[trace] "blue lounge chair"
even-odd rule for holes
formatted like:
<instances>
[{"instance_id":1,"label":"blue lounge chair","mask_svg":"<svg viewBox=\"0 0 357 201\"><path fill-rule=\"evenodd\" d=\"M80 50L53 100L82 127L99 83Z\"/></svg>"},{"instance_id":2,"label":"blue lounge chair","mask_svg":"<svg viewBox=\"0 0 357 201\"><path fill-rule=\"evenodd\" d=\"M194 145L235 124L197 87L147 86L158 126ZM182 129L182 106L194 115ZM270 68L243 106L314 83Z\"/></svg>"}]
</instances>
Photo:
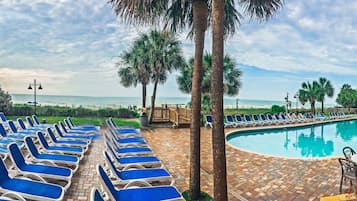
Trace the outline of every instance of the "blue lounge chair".
<instances>
[{"instance_id":1,"label":"blue lounge chair","mask_svg":"<svg viewBox=\"0 0 357 201\"><path fill-rule=\"evenodd\" d=\"M261 126L268 124L264 121L260 120L257 114L253 114L252 117L253 117L253 121L258 125L262 125Z\"/></svg>"},{"instance_id":2,"label":"blue lounge chair","mask_svg":"<svg viewBox=\"0 0 357 201\"><path fill-rule=\"evenodd\" d=\"M59 121L58 124L62 130L65 134L75 135L79 135L92 136L98 134L97 131L81 131L77 130L73 131L74 130L67 129L62 121Z\"/></svg>"},{"instance_id":3,"label":"blue lounge chair","mask_svg":"<svg viewBox=\"0 0 357 201\"><path fill-rule=\"evenodd\" d=\"M273 122L267 119L265 115L263 114L258 115L260 116L261 121L265 123L266 125L270 125L274 123Z\"/></svg>"},{"instance_id":4,"label":"blue lounge chair","mask_svg":"<svg viewBox=\"0 0 357 201\"><path fill-rule=\"evenodd\" d=\"M49 182L55 180L65 181L65 185L63 187L67 190L71 183L72 174L72 170L68 168L55 166L51 166L42 164L35 164L27 163L19 148L16 144L10 144L8 148L10 157L15 167L17 172L25 176L28 174L33 175L33 174L38 176L46 180L47 180L48 178Z\"/></svg>"},{"instance_id":5,"label":"blue lounge chair","mask_svg":"<svg viewBox=\"0 0 357 201\"><path fill-rule=\"evenodd\" d=\"M274 124L281 124L284 123L280 121L273 118L271 114L267 114L268 119Z\"/></svg>"},{"instance_id":6,"label":"blue lounge chair","mask_svg":"<svg viewBox=\"0 0 357 201\"><path fill-rule=\"evenodd\" d=\"M226 115L226 118L227 124L233 126L231 127L236 127L240 124L236 122L235 122L232 115Z\"/></svg>"},{"instance_id":7,"label":"blue lounge chair","mask_svg":"<svg viewBox=\"0 0 357 201\"><path fill-rule=\"evenodd\" d=\"M124 157L130 155L128 156L138 155L136 156L144 155L142 156L149 155L153 155L153 154L152 150L148 147L128 147L120 148L115 146L115 145L108 141L105 142L105 143L108 149L112 149L113 150L113 154L117 157Z\"/></svg>"},{"instance_id":8,"label":"blue lounge chair","mask_svg":"<svg viewBox=\"0 0 357 201\"><path fill-rule=\"evenodd\" d=\"M40 153L34 143L31 137L26 137L25 140L25 144L27 148L29 151L31 157L34 162L40 162L40 163L44 162L48 162L54 165L58 164L59 165L69 167L75 172L78 168L79 162L79 158L75 156L72 156L60 154L54 154Z\"/></svg>"},{"instance_id":9,"label":"blue lounge chair","mask_svg":"<svg viewBox=\"0 0 357 201\"><path fill-rule=\"evenodd\" d=\"M242 115L236 114L235 117L236 123L241 126L247 126L247 123L243 121L242 117L240 116Z\"/></svg>"},{"instance_id":10,"label":"blue lounge chair","mask_svg":"<svg viewBox=\"0 0 357 201\"><path fill-rule=\"evenodd\" d=\"M105 200L104 198L98 190L99 189L93 188L92 187L90 201L105 201Z\"/></svg>"},{"instance_id":11,"label":"blue lounge chair","mask_svg":"<svg viewBox=\"0 0 357 201\"><path fill-rule=\"evenodd\" d=\"M4 148L8 146L8 145L12 143L16 143L17 145L21 147L23 146L23 141L22 143L23 138L20 139L8 138L5 129L1 123L0 124L0 136L1 134L0 143L0 147L4 147Z\"/></svg>"},{"instance_id":12,"label":"blue lounge chair","mask_svg":"<svg viewBox=\"0 0 357 201\"><path fill-rule=\"evenodd\" d=\"M11 131L13 135L22 135L23 137L26 136L34 136L36 135L36 131L33 130L29 131L27 130L19 131L16 126L14 122L10 120L9 119L8 123Z\"/></svg>"},{"instance_id":13,"label":"blue lounge chair","mask_svg":"<svg viewBox=\"0 0 357 201\"><path fill-rule=\"evenodd\" d=\"M246 114L244 116L246 124L249 126L250 125L254 126L257 125L255 121L254 123L251 119L250 115Z\"/></svg>"},{"instance_id":14,"label":"blue lounge chair","mask_svg":"<svg viewBox=\"0 0 357 201\"><path fill-rule=\"evenodd\" d=\"M291 123L289 121L285 120L282 118L281 118L279 114L274 114L274 119L275 117L276 121L278 121L284 124L286 124Z\"/></svg>"},{"instance_id":15,"label":"blue lounge chair","mask_svg":"<svg viewBox=\"0 0 357 201\"><path fill-rule=\"evenodd\" d=\"M47 128L47 126L43 125L35 125L31 118L32 117L26 116L25 118L27 122L27 123L30 127L42 129Z\"/></svg>"},{"instance_id":16,"label":"blue lounge chair","mask_svg":"<svg viewBox=\"0 0 357 201\"><path fill-rule=\"evenodd\" d=\"M39 121L37 116L36 115L32 115L33 121L34 119L35 126L49 127L53 126L50 124L44 124L39 122L41 121Z\"/></svg>"},{"instance_id":17,"label":"blue lounge chair","mask_svg":"<svg viewBox=\"0 0 357 201\"><path fill-rule=\"evenodd\" d=\"M90 145L92 138L93 140L94 136L78 135L73 135L63 134L61 130L60 129L56 123L54 126L54 127L57 133L61 138L62 139L71 140L84 141L89 143Z\"/></svg>"},{"instance_id":18,"label":"blue lounge chair","mask_svg":"<svg viewBox=\"0 0 357 201\"><path fill-rule=\"evenodd\" d=\"M72 125L69 119L69 117L68 117L64 119L64 122L67 127L71 130L76 131L76 130L81 131L90 131L99 132L99 128L98 128L95 126L85 125L87 126L76 126Z\"/></svg>"},{"instance_id":19,"label":"blue lounge chair","mask_svg":"<svg viewBox=\"0 0 357 201\"><path fill-rule=\"evenodd\" d=\"M53 132L54 131L50 128L47 128L47 132L50 137L50 138L54 144L66 146L82 147L85 150L87 150L89 145L86 141L72 140L65 140L57 139L57 138Z\"/></svg>"},{"instance_id":20,"label":"blue lounge chair","mask_svg":"<svg viewBox=\"0 0 357 201\"><path fill-rule=\"evenodd\" d=\"M212 124L213 120L211 115L207 115L205 116L206 120L205 127L209 127L212 128L213 127Z\"/></svg>"},{"instance_id":21,"label":"blue lounge chair","mask_svg":"<svg viewBox=\"0 0 357 201\"><path fill-rule=\"evenodd\" d=\"M292 119L288 118L285 114L282 114L280 115L282 120L288 123L294 123L297 122Z\"/></svg>"},{"instance_id":22,"label":"blue lounge chair","mask_svg":"<svg viewBox=\"0 0 357 201\"><path fill-rule=\"evenodd\" d=\"M117 165L120 169L130 166L129 167L143 168L141 167L161 167L163 166L160 160L155 156L134 156L131 154L128 156L117 157L115 150L108 144L107 145L107 149L110 154L111 154L112 158L116 159Z\"/></svg>"},{"instance_id":23,"label":"blue lounge chair","mask_svg":"<svg viewBox=\"0 0 357 201\"><path fill-rule=\"evenodd\" d=\"M2 138L2 139L6 139L14 141L24 141L24 135L7 134L6 130L5 129L1 123L0 125L0 134Z\"/></svg>"},{"instance_id":24,"label":"blue lounge chair","mask_svg":"<svg viewBox=\"0 0 357 201\"><path fill-rule=\"evenodd\" d=\"M45 183L34 181L27 179L11 178L8 173L8 171L3 161L4 160L0 160L0 192L5 193L14 193L19 195L24 198L32 200L47 201L59 201L63 199L64 194L64 190L61 186L53 184Z\"/></svg>"},{"instance_id":25,"label":"blue lounge chair","mask_svg":"<svg viewBox=\"0 0 357 201\"><path fill-rule=\"evenodd\" d=\"M103 187L108 193L109 198L112 200L138 201L151 201L174 200L180 200L184 201L184 200L179 192L175 187L171 186L152 186L144 182L140 182L140 184L145 184L149 187L141 187L137 188L131 187L130 183L123 188L125 189L117 190L103 169L99 164L97 167L97 171L100 177L100 182ZM135 185L139 182L133 182L133 185Z\"/></svg>"},{"instance_id":26,"label":"blue lounge chair","mask_svg":"<svg viewBox=\"0 0 357 201\"><path fill-rule=\"evenodd\" d=\"M59 153L67 155L75 155L82 159L84 155L84 150L80 147L59 146L53 145L49 145L43 133L41 132L37 132L37 135L41 146L42 146L40 150L44 150L45 152L54 153Z\"/></svg>"},{"instance_id":27,"label":"blue lounge chair","mask_svg":"<svg viewBox=\"0 0 357 201\"><path fill-rule=\"evenodd\" d=\"M113 126L109 119L107 120L106 121L107 127L108 129L112 134L119 135L119 136L124 138L129 137L141 137L141 136L140 132L133 128L117 128Z\"/></svg>"},{"instance_id":28,"label":"blue lounge chair","mask_svg":"<svg viewBox=\"0 0 357 201\"><path fill-rule=\"evenodd\" d=\"M3 123L4 128L6 128L7 130L8 126L8 122L6 117L4 113L2 112L0 112L0 118L2 125Z\"/></svg>"},{"instance_id":29,"label":"blue lounge chair","mask_svg":"<svg viewBox=\"0 0 357 201\"><path fill-rule=\"evenodd\" d=\"M106 151L103 151L103 154L111 172L116 178L117 179L114 184L117 185L125 185L131 181L137 180L141 180L152 184L154 182L167 182L173 185L174 181L168 171L162 168L157 168L147 169L143 168L137 169L128 169L118 170L115 165L111 158Z\"/></svg>"},{"instance_id":30,"label":"blue lounge chair","mask_svg":"<svg viewBox=\"0 0 357 201\"><path fill-rule=\"evenodd\" d=\"M22 130L23 131L30 132L41 131L45 130L45 127L36 126L36 127L33 126L27 127L24 122L21 118L18 118L17 120L18 124Z\"/></svg>"}]
</instances>

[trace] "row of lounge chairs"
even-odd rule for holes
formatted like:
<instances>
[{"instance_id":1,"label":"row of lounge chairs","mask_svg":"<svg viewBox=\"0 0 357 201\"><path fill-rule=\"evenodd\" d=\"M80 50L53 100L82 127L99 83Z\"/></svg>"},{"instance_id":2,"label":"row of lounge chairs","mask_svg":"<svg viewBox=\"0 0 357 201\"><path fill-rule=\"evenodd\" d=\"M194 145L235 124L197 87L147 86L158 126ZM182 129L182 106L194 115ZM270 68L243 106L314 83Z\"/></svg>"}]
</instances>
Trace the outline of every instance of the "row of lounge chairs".
<instances>
[{"instance_id":1,"label":"row of lounge chairs","mask_svg":"<svg viewBox=\"0 0 357 201\"><path fill-rule=\"evenodd\" d=\"M91 142L99 132L99 128L92 126L75 126L69 117L63 122L54 125L48 124L41 124L35 115L33 118L26 117L27 124L21 119L17 119L17 123L12 121L7 121L9 129L7 132L2 122L0 125L0 147L2 157L0 160L0 194L0 200L62 200L66 191L71 184L72 176L77 170ZM9 165L5 162L10 158Z\"/></svg>"},{"instance_id":2,"label":"row of lounge chairs","mask_svg":"<svg viewBox=\"0 0 357 201\"><path fill-rule=\"evenodd\" d=\"M103 153L105 159L106 169L99 165L97 167L97 171L99 175L102 188L101 192L95 188L92 190L91 201L102 201L107 199L114 200L136 201L183 200L183 198L177 189L173 186L174 181L171 175L164 167L160 160L156 157L147 143L138 130L127 127L118 127L111 118L106 121L108 131L105 135L105 142L106 148Z\"/></svg>"},{"instance_id":3,"label":"row of lounge chairs","mask_svg":"<svg viewBox=\"0 0 357 201\"><path fill-rule=\"evenodd\" d=\"M243 116L238 114L234 115L226 115L225 120L224 127L240 127L257 126L276 125L311 122L317 120L339 119L349 117L351 117L342 113L330 113L329 118L322 114L317 115L313 118L308 118L304 115L300 113L296 114L295 113L287 114L282 113L280 114L267 114L255 114L251 115L245 114ZM205 127L212 127L212 115L206 115L206 120Z\"/></svg>"}]
</instances>

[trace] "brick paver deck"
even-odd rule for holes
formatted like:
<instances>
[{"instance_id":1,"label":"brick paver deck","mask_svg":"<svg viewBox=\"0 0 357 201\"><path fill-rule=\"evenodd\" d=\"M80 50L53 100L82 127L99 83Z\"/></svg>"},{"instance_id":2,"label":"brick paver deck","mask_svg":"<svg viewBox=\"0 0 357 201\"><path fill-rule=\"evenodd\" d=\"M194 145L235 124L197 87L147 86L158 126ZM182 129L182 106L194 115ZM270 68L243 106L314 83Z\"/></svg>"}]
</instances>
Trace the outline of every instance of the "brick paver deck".
<instances>
[{"instance_id":1,"label":"brick paver deck","mask_svg":"<svg viewBox=\"0 0 357 201\"><path fill-rule=\"evenodd\" d=\"M307 160L287 159L260 155L239 150L227 145L227 166L229 201L246 200L318 200L322 196L337 194L339 193L340 169L337 159L328 159L315 161ZM160 128L162 129L149 130L142 132L156 154L163 162L167 168L176 180L176 185L180 191L188 190L189 184L189 129L180 129ZM203 128L201 134L201 180L202 190L213 194L213 175L211 141L211 129L207 129Z\"/></svg>"},{"instance_id":2,"label":"brick paver deck","mask_svg":"<svg viewBox=\"0 0 357 201\"><path fill-rule=\"evenodd\" d=\"M229 201L248 200L281 200L285 201L318 200L321 196L334 195L339 193L339 188L340 170L338 161L334 158L319 160L309 160L287 159L256 154L240 150L227 145L227 164ZM156 128L142 131L142 133L156 154L164 164L176 181L176 185L181 192L188 189L189 183L189 129ZM93 142L85 158L81 163L78 172L73 176L72 185L66 193L65 200L89 200L90 192L92 187L99 187L99 183L95 168L96 164L103 164L104 160L102 153L104 146L102 137ZM202 190L207 192L213 195L213 178L211 133L211 129L202 128L201 137L201 180ZM227 133L234 129L228 129Z\"/></svg>"}]
</instances>

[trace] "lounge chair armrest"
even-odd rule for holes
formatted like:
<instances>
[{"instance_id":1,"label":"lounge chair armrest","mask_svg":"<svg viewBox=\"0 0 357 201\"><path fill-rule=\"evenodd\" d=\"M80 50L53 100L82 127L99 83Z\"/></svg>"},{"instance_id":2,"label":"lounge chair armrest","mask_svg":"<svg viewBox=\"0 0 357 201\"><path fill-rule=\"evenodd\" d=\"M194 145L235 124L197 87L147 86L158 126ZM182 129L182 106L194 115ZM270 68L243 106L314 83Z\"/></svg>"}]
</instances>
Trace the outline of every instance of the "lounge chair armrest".
<instances>
[{"instance_id":1,"label":"lounge chair armrest","mask_svg":"<svg viewBox=\"0 0 357 201\"><path fill-rule=\"evenodd\" d=\"M126 166L121 170L139 169L145 169L145 167L139 164L131 164Z\"/></svg>"},{"instance_id":2,"label":"lounge chair armrest","mask_svg":"<svg viewBox=\"0 0 357 201\"><path fill-rule=\"evenodd\" d=\"M7 192L3 194L0 196L0 199L12 198L16 198L14 199L21 201L26 201L26 199L24 198L19 194L15 192Z\"/></svg>"},{"instance_id":3,"label":"lounge chair armrest","mask_svg":"<svg viewBox=\"0 0 357 201\"><path fill-rule=\"evenodd\" d=\"M144 180L137 180L130 182L123 187L123 189L131 188L140 187L148 187L152 186L151 184Z\"/></svg>"},{"instance_id":4,"label":"lounge chair armrest","mask_svg":"<svg viewBox=\"0 0 357 201\"><path fill-rule=\"evenodd\" d=\"M14 177L17 178L21 178L26 180L39 181L43 182L44 183L49 183L41 177L35 174L25 173L27 174L19 174Z\"/></svg>"}]
</instances>

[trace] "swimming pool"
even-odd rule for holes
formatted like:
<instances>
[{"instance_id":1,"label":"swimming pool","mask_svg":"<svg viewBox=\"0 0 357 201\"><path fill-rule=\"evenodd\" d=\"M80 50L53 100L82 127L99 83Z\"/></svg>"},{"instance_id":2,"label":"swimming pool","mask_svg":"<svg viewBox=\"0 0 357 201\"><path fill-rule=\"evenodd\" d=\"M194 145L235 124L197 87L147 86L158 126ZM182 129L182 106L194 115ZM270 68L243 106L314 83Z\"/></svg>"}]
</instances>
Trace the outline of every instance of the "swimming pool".
<instances>
[{"instance_id":1,"label":"swimming pool","mask_svg":"<svg viewBox=\"0 0 357 201\"><path fill-rule=\"evenodd\" d=\"M342 147L349 146L357 150L357 120L350 120L348 121L343 121L331 123L318 124L314 125L299 127L270 129L251 131L243 131L231 134L227 136L228 143L241 149L257 153L274 156L296 158L321 158L333 156L343 156Z\"/></svg>"}]
</instances>

